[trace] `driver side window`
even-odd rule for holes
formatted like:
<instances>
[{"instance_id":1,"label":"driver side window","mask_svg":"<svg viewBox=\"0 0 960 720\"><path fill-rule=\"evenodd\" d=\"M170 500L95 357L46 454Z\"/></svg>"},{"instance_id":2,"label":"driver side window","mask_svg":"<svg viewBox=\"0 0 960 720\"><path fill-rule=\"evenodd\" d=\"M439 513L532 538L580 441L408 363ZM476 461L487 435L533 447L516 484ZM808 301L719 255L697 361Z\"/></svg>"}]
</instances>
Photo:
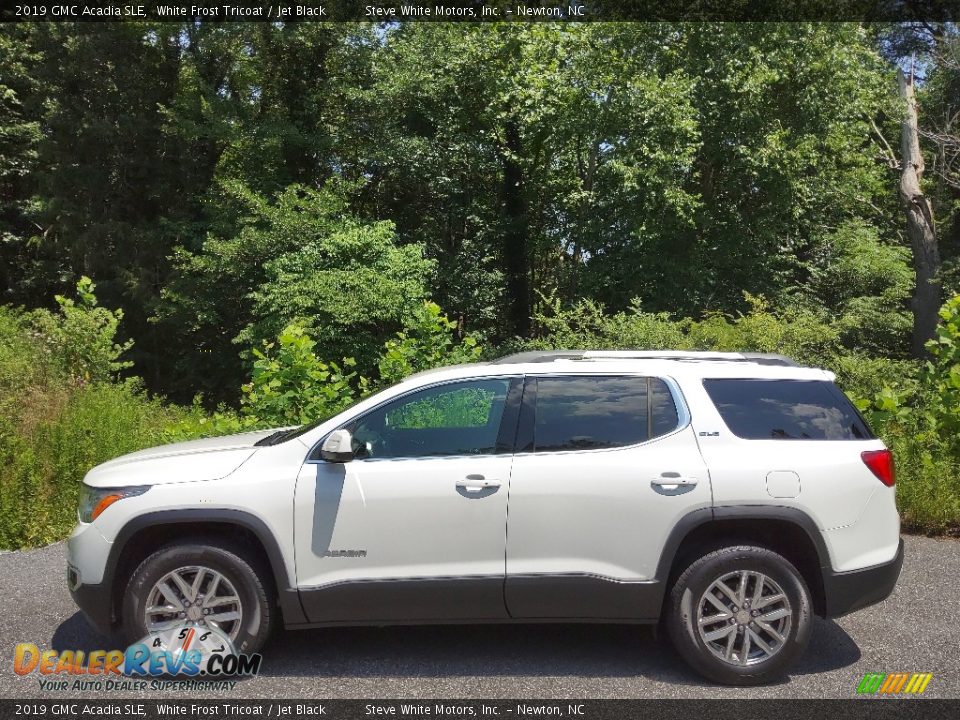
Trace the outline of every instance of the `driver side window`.
<instances>
[{"instance_id":1,"label":"driver side window","mask_svg":"<svg viewBox=\"0 0 960 720\"><path fill-rule=\"evenodd\" d=\"M348 426L353 436L357 458L386 459L491 454L497 451L497 441L510 383L508 378L459 382L430 388L405 396L369 413Z\"/></svg>"}]
</instances>

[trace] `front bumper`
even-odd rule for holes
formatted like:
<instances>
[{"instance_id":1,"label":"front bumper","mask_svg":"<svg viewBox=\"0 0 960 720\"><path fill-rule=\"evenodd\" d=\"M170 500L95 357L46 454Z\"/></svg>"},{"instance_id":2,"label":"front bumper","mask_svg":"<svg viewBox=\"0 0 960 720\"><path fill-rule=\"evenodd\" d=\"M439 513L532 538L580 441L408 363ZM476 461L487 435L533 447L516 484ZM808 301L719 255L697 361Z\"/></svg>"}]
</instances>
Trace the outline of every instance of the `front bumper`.
<instances>
[{"instance_id":1,"label":"front bumper","mask_svg":"<svg viewBox=\"0 0 960 720\"><path fill-rule=\"evenodd\" d=\"M108 636L113 633L112 600L109 587L104 584L79 584L75 586L68 582L73 600L89 621L101 634ZM68 568L68 579L70 573Z\"/></svg>"},{"instance_id":2,"label":"front bumper","mask_svg":"<svg viewBox=\"0 0 960 720\"><path fill-rule=\"evenodd\" d=\"M95 525L82 523L77 525L67 542L67 585L75 603L97 629L104 634L109 635L112 629L113 612L110 579L107 567L113 544L106 540Z\"/></svg>"},{"instance_id":3,"label":"front bumper","mask_svg":"<svg viewBox=\"0 0 960 720\"><path fill-rule=\"evenodd\" d=\"M867 568L844 572L835 572L831 570L825 570L823 575L826 617L831 618L839 617L882 601L892 593L900 574L903 562L904 544L901 538L896 556L892 561Z\"/></svg>"}]
</instances>

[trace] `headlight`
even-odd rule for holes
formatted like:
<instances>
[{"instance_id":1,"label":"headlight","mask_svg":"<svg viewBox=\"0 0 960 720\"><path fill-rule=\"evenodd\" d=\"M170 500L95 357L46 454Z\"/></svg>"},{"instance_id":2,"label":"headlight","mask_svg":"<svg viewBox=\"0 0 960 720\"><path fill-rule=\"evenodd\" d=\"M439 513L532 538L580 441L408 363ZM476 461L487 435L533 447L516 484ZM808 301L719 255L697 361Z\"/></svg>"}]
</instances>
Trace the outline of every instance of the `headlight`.
<instances>
[{"instance_id":1,"label":"headlight","mask_svg":"<svg viewBox=\"0 0 960 720\"><path fill-rule=\"evenodd\" d=\"M114 503L124 498L140 495L146 492L151 486L137 486L117 488L96 488L83 484L81 489L78 513L79 520L84 523L89 523L96 519L104 510Z\"/></svg>"}]
</instances>

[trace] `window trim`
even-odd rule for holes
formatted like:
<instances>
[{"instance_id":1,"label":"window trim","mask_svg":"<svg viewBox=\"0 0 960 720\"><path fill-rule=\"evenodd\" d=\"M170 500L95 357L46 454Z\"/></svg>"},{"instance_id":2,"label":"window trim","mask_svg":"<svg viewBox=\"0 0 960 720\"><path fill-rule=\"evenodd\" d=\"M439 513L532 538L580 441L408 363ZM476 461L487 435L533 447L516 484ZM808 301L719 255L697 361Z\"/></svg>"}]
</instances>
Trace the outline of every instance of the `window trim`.
<instances>
[{"instance_id":1,"label":"window trim","mask_svg":"<svg viewBox=\"0 0 960 720\"><path fill-rule=\"evenodd\" d=\"M873 442L879 438L856 406L834 382L824 379L791 378L775 377L766 378L750 377L702 377L701 383L705 395L721 422L732 437L739 441L752 443L757 442L774 442L778 443L791 442L829 442L834 443ZM777 438L764 438L745 437L735 432L730 426L707 387L709 381L726 381L766 382L815 383L825 385L828 393L839 402L846 403L854 415L862 424L871 437L865 438L801 438L797 437Z\"/></svg>"},{"instance_id":2,"label":"window trim","mask_svg":"<svg viewBox=\"0 0 960 720\"><path fill-rule=\"evenodd\" d=\"M578 372L576 373L543 373L527 374L524 378L524 389L513 456L556 455L575 453L594 453L617 452L635 449L661 441L685 430L691 423L691 414L679 384L670 376L647 373L617 373ZM533 379L581 377L595 378L599 377L659 379L667 386L676 407L678 419L676 427L668 432L628 445L604 448L557 450L528 450L520 451L521 442L533 442L536 410L536 384L529 382ZM648 399L648 423L652 409Z\"/></svg>"},{"instance_id":3,"label":"window trim","mask_svg":"<svg viewBox=\"0 0 960 720\"><path fill-rule=\"evenodd\" d=\"M506 381L508 385L504 410L497 433L497 446L499 446L503 435L513 438L510 447L505 451L485 454L437 455L410 457L388 458L354 458L349 462L404 462L442 459L446 460L453 459L498 457L512 455L516 447L516 434L520 411L520 395L524 385L524 376L520 374L502 375L498 374L461 378L454 378L419 386L384 400L380 403L340 422L329 432L324 434L310 449L303 464L329 464L320 457L320 449L329 435L340 429L344 429L347 425L361 421L366 417L388 405L418 393L448 385L495 380ZM510 429L511 422L514 426L512 433Z\"/></svg>"}]
</instances>

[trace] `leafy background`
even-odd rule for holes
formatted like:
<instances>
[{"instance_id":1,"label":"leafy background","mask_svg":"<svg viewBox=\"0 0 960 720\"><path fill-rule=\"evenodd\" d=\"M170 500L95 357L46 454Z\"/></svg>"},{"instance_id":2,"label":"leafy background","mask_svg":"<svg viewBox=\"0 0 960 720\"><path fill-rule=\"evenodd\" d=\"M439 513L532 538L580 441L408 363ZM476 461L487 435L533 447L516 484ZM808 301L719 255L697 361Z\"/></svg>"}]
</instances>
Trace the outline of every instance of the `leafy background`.
<instances>
[{"instance_id":1,"label":"leafy background","mask_svg":"<svg viewBox=\"0 0 960 720\"><path fill-rule=\"evenodd\" d=\"M960 531L960 321L958 256L960 191L940 137L960 98L955 28L938 28L935 53L926 27L843 24L374 24L82 23L3 25L0 36L0 547L30 546L63 537L72 525L79 481L92 465L124 452L166 441L310 421L420 369L537 348L660 348L770 351L831 369L898 456L898 503L909 529L939 533ZM891 156L902 117L895 72L908 64L915 68L928 171L924 188L937 216L945 303L937 333L922 356L911 355L913 269Z\"/></svg>"}]
</instances>

